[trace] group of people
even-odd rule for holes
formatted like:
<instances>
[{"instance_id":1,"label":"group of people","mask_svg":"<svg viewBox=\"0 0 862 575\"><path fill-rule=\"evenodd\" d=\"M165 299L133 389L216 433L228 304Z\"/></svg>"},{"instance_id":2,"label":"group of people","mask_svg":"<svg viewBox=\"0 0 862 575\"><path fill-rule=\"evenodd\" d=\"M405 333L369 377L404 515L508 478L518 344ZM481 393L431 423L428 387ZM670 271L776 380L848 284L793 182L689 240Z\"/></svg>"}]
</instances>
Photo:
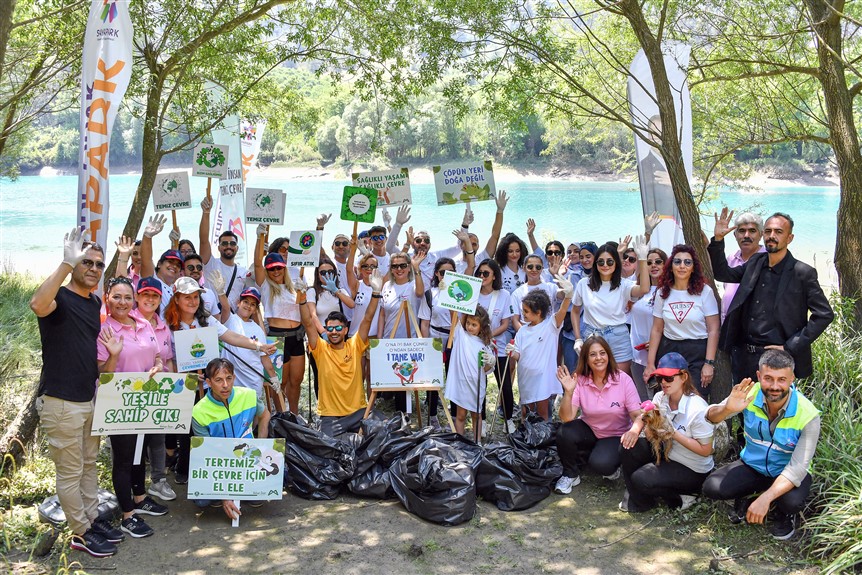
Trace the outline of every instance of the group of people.
<instances>
[{"instance_id":1,"label":"group of people","mask_svg":"<svg viewBox=\"0 0 862 575\"><path fill-rule=\"evenodd\" d=\"M173 246L154 261L152 239L164 229L164 216L150 218L140 242L119 238L117 276L107 282L103 301L93 294L105 267L104 249L73 231L64 238L64 261L40 287L30 303L39 320L44 359L38 408L56 470L58 495L73 534L71 546L98 556L112 555L125 535L144 538L153 532L140 515L164 515L175 495L164 470L172 468L176 485L188 482L190 435L146 435L151 484L145 488L145 463L134 463L135 436L111 436L113 483L123 514L119 529L97 517L95 461L100 439L90 434L98 372L175 372L173 333L214 325L223 345L222 358L209 363L193 414L193 433L206 436L266 437L270 415L264 393L266 384L284 393L288 409L296 414L307 360L312 368L321 431L334 436L357 429L367 406L369 338L436 337L442 339L447 374L444 395L451 403L457 432L465 433L468 414L477 437L485 417L486 374L496 376L507 433L515 431L515 383L522 417L530 410L549 420L559 399L557 446L564 470L555 491L569 494L586 467L612 480L622 475L627 491L619 509L632 512L646 511L662 500L675 507L689 507L698 495L734 501L732 521L762 522L774 502L773 535L790 538L811 483L807 470L820 432L818 410L797 390L794 381L812 374L811 344L833 319L814 270L789 254L793 223L789 215L719 214L708 250L716 280L726 283L721 309L693 246L676 245L669 254L648 244L659 215L646 216L643 236L607 243L550 241L542 248L535 239L536 222L527 220L527 243L512 232L501 236L508 197L499 192L491 235L485 245L468 229L474 217L469 205L449 247L432 251L430 234L408 227L400 248L397 239L410 219L410 206L399 207L394 220L354 236L337 234L309 280L287 265L288 238L267 239L268 228L259 226L251 271L235 262L239 239L229 230L218 237L216 258L209 243L211 199L203 200L198 250L175 229L169 234ZM480 278L479 304L474 314L454 314L439 304L447 270ZM737 462L716 470L712 456L715 425L739 413L746 446ZM718 350L729 353L735 385L728 399L709 405ZM266 336L284 341L281 381L269 356L276 350ZM437 426L438 396L430 391L426 397L431 426ZM723 238L733 232L740 250L727 258ZM235 518L240 511L227 500L213 503ZM406 393L394 394L397 408L406 412ZM419 318L419 334L410 328L412 314ZM317 229L324 231L329 215L317 219Z\"/></svg>"}]
</instances>

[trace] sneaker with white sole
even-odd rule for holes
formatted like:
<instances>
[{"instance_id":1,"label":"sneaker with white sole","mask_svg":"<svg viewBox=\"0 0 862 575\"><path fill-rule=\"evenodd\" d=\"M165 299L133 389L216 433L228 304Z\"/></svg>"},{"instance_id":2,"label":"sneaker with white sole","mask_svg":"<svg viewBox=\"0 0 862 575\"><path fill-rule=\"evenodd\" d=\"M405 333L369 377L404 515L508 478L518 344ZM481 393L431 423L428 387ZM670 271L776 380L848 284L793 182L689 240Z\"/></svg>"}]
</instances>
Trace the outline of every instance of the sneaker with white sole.
<instances>
[{"instance_id":1,"label":"sneaker with white sole","mask_svg":"<svg viewBox=\"0 0 862 575\"><path fill-rule=\"evenodd\" d=\"M512 434L516 432L516 427L513 420L512 419L508 419L507 421L506 419L506 425L508 434Z\"/></svg>"},{"instance_id":2,"label":"sneaker with white sole","mask_svg":"<svg viewBox=\"0 0 862 575\"><path fill-rule=\"evenodd\" d=\"M774 515L773 522L770 528L770 531L774 539L784 541L792 538L796 533L798 521L798 514L788 514L778 511Z\"/></svg>"},{"instance_id":3,"label":"sneaker with white sole","mask_svg":"<svg viewBox=\"0 0 862 575\"><path fill-rule=\"evenodd\" d=\"M100 518L92 522L91 527L93 531L102 535L109 543L117 543L122 542L125 538L122 532L108 521Z\"/></svg>"},{"instance_id":4,"label":"sneaker with white sole","mask_svg":"<svg viewBox=\"0 0 862 575\"><path fill-rule=\"evenodd\" d=\"M141 518L134 514L127 519L123 519L121 523L121 530L128 534L134 538L142 538L150 536L154 534L153 529Z\"/></svg>"},{"instance_id":5,"label":"sneaker with white sole","mask_svg":"<svg viewBox=\"0 0 862 575\"><path fill-rule=\"evenodd\" d=\"M614 481L620 478L621 474L621 468L617 467L615 471L610 475L603 476L603 478L610 481Z\"/></svg>"},{"instance_id":6,"label":"sneaker with white sole","mask_svg":"<svg viewBox=\"0 0 862 575\"><path fill-rule=\"evenodd\" d=\"M618 507L619 510L625 512L629 512L629 498L630 496L627 488L624 493L622 501L619 502Z\"/></svg>"},{"instance_id":7,"label":"sneaker with white sole","mask_svg":"<svg viewBox=\"0 0 862 575\"><path fill-rule=\"evenodd\" d=\"M176 500L177 495L168 483L166 479L163 478L158 481L151 484L148 490L148 494L159 498L166 501Z\"/></svg>"},{"instance_id":8,"label":"sneaker with white sole","mask_svg":"<svg viewBox=\"0 0 862 575\"><path fill-rule=\"evenodd\" d=\"M580 477L573 477L563 476L557 481L554 489L556 493L563 494L571 494L572 488L580 484Z\"/></svg>"},{"instance_id":9,"label":"sneaker with white sole","mask_svg":"<svg viewBox=\"0 0 862 575\"><path fill-rule=\"evenodd\" d=\"M168 513L168 509L167 507L156 502L147 495L142 501L135 503L133 512L137 514L160 516Z\"/></svg>"},{"instance_id":10,"label":"sneaker with white sole","mask_svg":"<svg viewBox=\"0 0 862 575\"><path fill-rule=\"evenodd\" d=\"M104 536L90 528L82 535L73 535L70 542L70 547L77 550L84 551L95 557L106 557L111 556L117 553L117 548L115 544L107 541Z\"/></svg>"},{"instance_id":11,"label":"sneaker with white sole","mask_svg":"<svg viewBox=\"0 0 862 575\"><path fill-rule=\"evenodd\" d=\"M698 497L692 495L682 494L680 496L682 503L678 510L684 511L688 509L695 505L698 501Z\"/></svg>"}]
</instances>

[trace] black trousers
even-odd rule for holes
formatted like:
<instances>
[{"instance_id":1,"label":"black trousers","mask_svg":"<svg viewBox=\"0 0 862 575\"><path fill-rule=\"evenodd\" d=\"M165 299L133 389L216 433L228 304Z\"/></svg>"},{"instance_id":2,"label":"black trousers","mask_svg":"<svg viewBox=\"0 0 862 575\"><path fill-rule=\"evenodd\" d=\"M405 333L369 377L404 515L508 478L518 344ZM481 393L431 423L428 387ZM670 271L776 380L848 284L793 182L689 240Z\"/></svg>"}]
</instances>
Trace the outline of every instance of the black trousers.
<instances>
[{"instance_id":1,"label":"black trousers","mask_svg":"<svg viewBox=\"0 0 862 575\"><path fill-rule=\"evenodd\" d=\"M712 472L703 484L703 494L712 499L723 500L743 498L767 490L773 483L775 478L764 475L747 465L741 459ZM808 473L799 487L795 487L775 501L776 506L781 512L790 515L800 512L804 508L805 502L809 494L812 480Z\"/></svg>"},{"instance_id":2,"label":"black trousers","mask_svg":"<svg viewBox=\"0 0 862 575\"><path fill-rule=\"evenodd\" d=\"M590 427L582 419L576 419L560 426L556 435L556 445L563 467L565 476L574 478L580 476L580 465L586 463L599 474L604 476L613 474L620 464L620 437L613 437L598 439Z\"/></svg>"},{"instance_id":3,"label":"black trousers","mask_svg":"<svg viewBox=\"0 0 862 575\"><path fill-rule=\"evenodd\" d=\"M137 435L130 434L128 435L114 435L110 437L113 461L112 466L112 480L113 488L118 500L121 510L126 513L134 511L134 504L133 495L145 495L145 468L143 454L146 453L147 438L145 435L141 464L133 465Z\"/></svg>"},{"instance_id":4,"label":"black trousers","mask_svg":"<svg viewBox=\"0 0 862 575\"><path fill-rule=\"evenodd\" d=\"M662 459L657 466L653 447L646 438L639 438L634 446L630 449L621 448L621 464L623 477L629 493L628 510L638 512L647 511L655 507L659 499L664 500L670 508L681 506L681 494L693 495L699 493L703 484L709 473L699 473L678 462Z\"/></svg>"},{"instance_id":5,"label":"black trousers","mask_svg":"<svg viewBox=\"0 0 862 575\"><path fill-rule=\"evenodd\" d=\"M678 353L684 357L688 363L688 371L694 385L700 395L709 403L709 394L712 386L703 387L701 380L701 374L706 356L707 339L671 340L662 336L656 357L658 362L662 356L670 352L674 352Z\"/></svg>"}]
</instances>

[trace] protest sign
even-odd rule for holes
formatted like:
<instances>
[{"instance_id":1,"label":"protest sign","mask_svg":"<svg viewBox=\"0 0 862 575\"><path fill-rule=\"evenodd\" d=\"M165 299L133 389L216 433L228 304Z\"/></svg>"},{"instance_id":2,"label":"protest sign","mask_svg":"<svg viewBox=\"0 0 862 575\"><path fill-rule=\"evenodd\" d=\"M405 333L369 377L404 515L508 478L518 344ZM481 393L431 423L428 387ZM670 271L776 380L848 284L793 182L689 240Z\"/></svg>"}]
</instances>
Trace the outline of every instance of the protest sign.
<instances>
[{"instance_id":1,"label":"protest sign","mask_svg":"<svg viewBox=\"0 0 862 575\"><path fill-rule=\"evenodd\" d=\"M223 178L227 176L229 150L229 146L209 143L200 143L194 148L192 171L193 176L213 178Z\"/></svg>"},{"instance_id":2,"label":"protest sign","mask_svg":"<svg viewBox=\"0 0 862 575\"><path fill-rule=\"evenodd\" d=\"M107 435L176 432L186 433L191 429L191 419L198 382L198 374L168 373L157 373L152 379L147 372L130 373L104 373L100 375L91 429L93 435Z\"/></svg>"},{"instance_id":3,"label":"protest sign","mask_svg":"<svg viewBox=\"0 0 862 575\"><path fill-rule=\"evenodd\" d=\"M282 500L285 442L284 438L270 439L191 437L189 484L187 492L190 499L237 500Z\"/></svg>"},{"instance_id":4,"label":"protest sign","mask_svg":"<svg viewBox=\"0 0 862 575\"><path fill-rule=\"evenodd\" d=\"M177 366L178 372L187 372L205 368L209 361L219 357L219 344L217 328L212 326L190 330L181 330L173 332Z\"/></svg>"},{"instance_id":5,"label":"protest sign","mask_svg":"<svg viewBox=\"0 0 862 575\"><path fill-rule=\"evenodd\" d=\"M290 233L287 264L289 268L300 267L317 267L319 261L320 251L320 239L321 235L320 231L314 230L307 231L295 231Z\"/></svg>"},{"instance_id":6,"label":"protest sign","mask_svg":"<svg viewBox=\"0 0 862 575\"><path fill-rule=\"evenodd\" d=\"M433 166L434 179L438 205L445 205L494 199L496 194L493 171L491 160L483 162L466 162L452 163L440 166Z\"/></svg>"},{"instance_id":7,"label":"protest sign","mask_svg":"<svg viewBox=\"0 0 862 575\"><path fill-rule=\"evenodd\" d=\"M285 193L280 189L246 188L245 217L247 223L253 224L282 225L284 221L285 207Z\"/></svg>"},{"instance_id":8,"label":"protest sign","mask_svg":"<svg viewBox=\"0 0 862 575\"><path fill-rule=\"evenodd\" d=\"M378 208L390 206L400 206L405 203L412 203L408 168L401 168L392 170L352 173L352 186L375 189L378 193L376 206Z\"/></svg>"},{"instance_id":9,"label":"protest sign","mask_svg":"<svg viewBox=\"0 0 862 575\"><path fill-rule=\"evenodd\" d=\"M442 343L439 338L423 338L419 339L373 339L369 340L370 354L370 371L371 389L380 388L394 388L407 390L412 388L443 387L443 362Z\"/></svg>"},{"instance_id":10,"label":"protest sign","mask_svg":"<svg viewBox=\"0 0 862 575\"><path fill-rule=\"evenodd\" d=\"M157 174L152 190L153 208L157 212L191 208L191 195L187 171L179 171L175 172L161 173Z\"/></svg>"},{"instance_id":11,"label":"protest sign","mask_svg":"<svg viewBox=\"0 0 862 575\"><path fill-rule=\"evenodd\" d=\"M284 364L284 337L273 337L267 336L266 343L276 345L276 352L272 354L269 357L272 363L274 369L277 375L277 382L281 382Z\"/></svg>"},{"instance_id":12,"label":"protest sign","mask_svg":"<svg viewBox=\"0 0 862 575\"><path fill-rule=\"evenodd\" d=\"M373 223L375 218L375 213L377 202L378 192L371 188L367 188L351 186L345 186L344 188L341 211L341 220L368 223Z\"/></svg>"},{"instance_id":13,"label":"protest sign","mask_svg":"<svg viewBox=\"0 0 862 575\"><path fill-rule=\"evenodd\" d=\"M438 303L441 307L462 313L471 315L475 314L480 294L481 279L451 271L446 271L440 287Z\"/></svg>"}]
</instances>

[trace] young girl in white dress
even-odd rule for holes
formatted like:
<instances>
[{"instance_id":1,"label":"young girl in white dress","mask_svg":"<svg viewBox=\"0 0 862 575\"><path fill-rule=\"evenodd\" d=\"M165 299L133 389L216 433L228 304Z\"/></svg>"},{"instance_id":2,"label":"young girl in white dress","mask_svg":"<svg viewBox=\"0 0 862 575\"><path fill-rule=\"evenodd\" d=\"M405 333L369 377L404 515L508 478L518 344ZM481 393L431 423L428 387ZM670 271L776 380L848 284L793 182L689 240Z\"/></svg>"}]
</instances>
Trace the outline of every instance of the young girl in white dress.
<instances>
[{"instance_id":1,"label":"young girl in white dress","mask_svg":"<svg viewBox=\"0 0 862 575\"><path fill-rule=\"evenodd\" d=\"M481 433L481 419L478 415L481 410L486 390L486 373L493 369L496 359L491 347L491 322L487 311L480 304L473 315L462 315L455 329L445 391L445 397L456 406L455 429L459 433L464 435L467 411L471 413L472 423L476 437Z\"/></svg>"}]
</instances>

